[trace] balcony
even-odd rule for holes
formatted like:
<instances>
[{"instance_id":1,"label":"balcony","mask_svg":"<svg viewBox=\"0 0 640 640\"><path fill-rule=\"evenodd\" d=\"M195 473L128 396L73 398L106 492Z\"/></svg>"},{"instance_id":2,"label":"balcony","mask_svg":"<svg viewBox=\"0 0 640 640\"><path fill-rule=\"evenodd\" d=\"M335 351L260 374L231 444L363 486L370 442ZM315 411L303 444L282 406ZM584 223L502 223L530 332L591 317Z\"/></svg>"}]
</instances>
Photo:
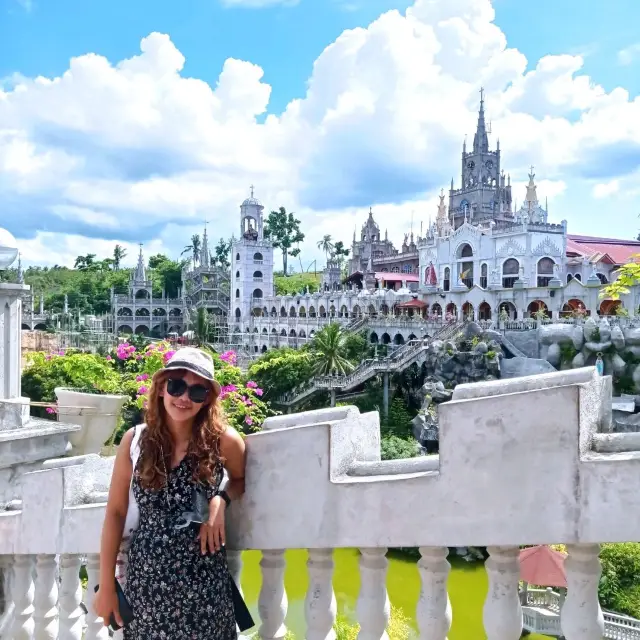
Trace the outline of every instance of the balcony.
<instances>
[{"instance_id":1,"label":"balcony","mask_svg":"<svg viewBox=\"0 0 640 640\"><path fill-rule=\"evenodd\" d=\"M356 608L361 638L382 640L390 616L386 579L388 547L419 547L421 558L417 566L421 582L416 618L421 638L445 640L455 615L447 593L448 547L487 546L490 556L485 565L490 585L482 619L489 640L516 640L533 614L519 596L519 544L568 543L566 599L559 605L558 623L566 640L602 640L605 621L596 596L600 574L599 543L637 540L640 509L640 444L637 434L608 434L611 381L588 368L524 378L457 386L451 402L440 405L440 456L381 462L378 413L360 414L356 407L341 407L268 418L262 432L248 436L247 494L229 509L229 562L236 579L242 571L240 550L262 549L259 636L264 639L284 638L287 601L284 584L285 549L308 549L309 585L305 603L306 638L332 638L337 605L332 585L333 549L359 547L360 589ZM45 470L23 475L20 509L0 513L0 566L12 570L5 625L10 638L107 639L107 633L90 608L94 585L98 584L100 534L113 458L87 457L50 462ZM82 563L87 567L88 584L83 594L78 572ZM84 614L79 604L84 597L89 613ZM635 638L631 635L607 635L616 638Z\"/></svg>"}]
</instances>

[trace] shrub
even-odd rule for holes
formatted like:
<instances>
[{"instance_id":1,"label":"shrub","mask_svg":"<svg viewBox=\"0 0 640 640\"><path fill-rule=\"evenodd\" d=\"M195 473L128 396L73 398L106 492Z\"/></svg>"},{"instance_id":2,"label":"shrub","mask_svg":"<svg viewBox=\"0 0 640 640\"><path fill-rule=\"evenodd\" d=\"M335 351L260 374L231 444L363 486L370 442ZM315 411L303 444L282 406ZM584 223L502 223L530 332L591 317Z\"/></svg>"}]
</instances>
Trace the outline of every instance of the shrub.
<instances>
[{"instance_id":1,"label":"shrub","mask_svg":"<svg viewBox=\"0 0 640 640\"><path fill-rule=\"evenodd\" d=\"M599 594L601 606L605 609L628 615L640 619L640 543L624 543L622 544L603 544L600 556L602 567L602 574L599 587Z\"/></svg>"},{"instance_id":2,"label":"shrub","mask_svg":"<svg viewBox=\"0 0 640 640\"><path fill-rule=\"evenodd\" d=\"M383 435L381 439L381 456L382 460L390 460L405 459L415 457L419 455L419 448L416 440L409 438L403 438L393 435Z\"/></svg>"}]
</instances>

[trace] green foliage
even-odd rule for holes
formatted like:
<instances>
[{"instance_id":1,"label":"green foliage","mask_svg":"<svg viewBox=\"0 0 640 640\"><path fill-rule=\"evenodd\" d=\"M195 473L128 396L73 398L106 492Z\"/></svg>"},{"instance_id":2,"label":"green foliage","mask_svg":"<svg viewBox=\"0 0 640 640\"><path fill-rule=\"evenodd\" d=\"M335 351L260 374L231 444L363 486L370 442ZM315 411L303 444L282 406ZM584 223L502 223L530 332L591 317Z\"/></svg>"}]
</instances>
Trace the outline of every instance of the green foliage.
<instances>
[{"instance_id":1,"label":"green foliage","mask_svg":"<svg viewBox=\"0 0 640 640\"><path fill-rule=\"evenodd\" d=\"M313 273L305 272L303 273L296 273L286 276L276 273L274 279L276 295L293 295L306 293L307 286L310 293L318 292L321 282L321 273Z\"/></svg>"},{"instance_id":2,"label":"green foliage","mask_svg":"<svg viewBox=\"0 0 640 640\"><path fill-rule=\"evenodd\" d=\"M203 306L197 310L195 329L195 335L200 346L209 340L210 326L209 319L207 311Z\"/></svg>"},{"instance_id":3,"label":"green foliage","mask_svg":"<svg viewBox=\"0 0 640 640\"><path fill-rule=\"evenodd\" d=\"M354 369L354 365L345 356L347 352L347 346L351 343L357 349L357 345L352 340L356 337L346 333L338 323L332 323L319 330L315 335L310 346L315 361L314 370L314 375L345 375Z\"/></svg>"},{"instance_id":4,"label":"green foliage","mask_svg":"<svg viewBox=\"0 0 640 640\"><path fill-rule=\"evenodd\" d=\"M252 364L249 369L249 376L263 388L265 393L265 399L274 399L290 391L297 386L311 378L313 374L314 362L310 352L306 350L293 349L286 347L269 350Z\"/></svg>"},{"instance_id":5,"label":"green foliage","mask_svg":"<svg viewBox=\"0 0 640 640\"><path fill-rule=\"evenodd\" d=\"M570 364L578 353L572 343L564 343L560 344L560 348L561 362L563 363Z\"/></svg>"},{"instance_id":6,"label":"green foliage","mask_svg":"<svg viewBox=\"0 0 640 640\"><path fill-rule=\"evenodd\" d=\"M392 460L413 458L419 455L419 449L417 441L411 438L403 438L392 434L382 435L381 442L381 456L382 460Z\"/></svg>"},{"instance_id":7,"label":"green foliage","mask_svg":"<svg viewBox=\"0 0 640 640\"><path fill-rule=\"evenodd\" d=\"M619 299L621 295L629 293L629 289L640 282L640 262L631 262L622 266L616 273L617 275L616 280L603 287L600 293L600 297L604 298ZM640 256L636 255L633 259L640 259Z\"/></svg>"},{"instance_id":8,"label":"green foliage","mask_svg":"<svg viewBox=\"0 0 640 640\"><path fill-rule=\"evenodd\" d=\"M304 240L304 235L300 230L300 220L296 219L293 213L287 213L286 208L281 206L278 211L271 211L265 222L264 229L264 236L272 241L274 247L282 250L283 264L283 272L286 277L288 273L287 265L288 256L294 257L300 254L300 249L296 246Z\"/></svg>"},{"instance_id":9,"label":"green foliage","mask_svg":"<svg viewBox=\"0 0 640 640\"><path fill-rule=\"evenodd\" d=\"M640 619L640 543L624 543L622 544L603 544L600 556L602 567L602 574L599 589L599 595L602 608L631 616Z\"/></svg>"},{"instance_id":10,"label":"green foliage","mask_svg":"<svg viewBox=\"0 0 640 640\"><path fill-rule=\"evenodd\" d=\"M412 436L412 416L407 409L405 402L402 397L395 397L390 404L388 418L383 423L383 432L404 438Z\"/></svg>"},{"instance_id":11,"label":"green foliage","mask_svg":"<svg viewBox=\"0 0 640 640\"><path fill-rule=\"evenodd\" d=\"M214 249L214 254L211 261L227 271L231 266L230 259L230 254L232 243L232 239L225 240L221 237Z\"/></svg>"}]
</instances>

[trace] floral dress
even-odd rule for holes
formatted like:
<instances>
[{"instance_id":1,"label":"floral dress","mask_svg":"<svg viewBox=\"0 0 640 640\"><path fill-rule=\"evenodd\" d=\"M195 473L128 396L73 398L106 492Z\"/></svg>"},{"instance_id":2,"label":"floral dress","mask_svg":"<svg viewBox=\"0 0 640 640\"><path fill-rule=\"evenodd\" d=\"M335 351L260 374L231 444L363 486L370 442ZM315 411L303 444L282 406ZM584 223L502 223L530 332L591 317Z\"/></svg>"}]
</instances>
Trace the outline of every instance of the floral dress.
<instances>
[{"instance_id":1,"label":"floral dress","mask_svg":"<svg viewBox=\"0 0 640 640\"><path fill-rule=\"evenodd\" d=\"M128 557L125 593L134 613L134 620L124 630L124 640L235 640L237 636L232 596L231 579L224 550L202 556L196 526L174 529L182 513L191 510L193 483L192 476L193 460L186 456L180 464L169 472L167 484L158 491L141 487L138 477L134 477L133 490L140 512L139 526L132 536ZM220 467L212 484L206 487L207 500L214 496L222 479L222 469Z\"/></svg>"}]
</instances>

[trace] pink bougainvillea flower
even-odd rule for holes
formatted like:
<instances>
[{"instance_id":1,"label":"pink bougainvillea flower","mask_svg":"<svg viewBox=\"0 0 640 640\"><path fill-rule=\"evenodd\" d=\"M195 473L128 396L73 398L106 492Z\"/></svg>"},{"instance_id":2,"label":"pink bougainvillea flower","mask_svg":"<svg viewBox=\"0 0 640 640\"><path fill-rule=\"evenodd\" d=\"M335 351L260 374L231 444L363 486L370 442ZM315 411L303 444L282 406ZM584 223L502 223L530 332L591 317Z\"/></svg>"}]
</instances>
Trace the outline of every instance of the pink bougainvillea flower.
<instances>
[{"instance_id":1,"label":"pink bougainvillea flower","mask_svg":"<svg viewBox=\"0 0 640 640\"><path fill-rule=\"evenodd\" d=\"M259 388L255 388L255 390L254 391L257 396L262 396L263 394L263 389Z\"/></svg>"},{"instance_id":2,"label":"pink bougainvillea flower","mask_svg":"<svg viewBox=\"0 0 640 640\"><path fill-rule=\"evenodd\" d=\"M258 386L256 382L250 380L246 383L246 387L250 389L256 389Z\"/></svg>"},{"instance_id":3,"label":"pink bougainvillea flower","mask_svg":"<svg viewBox=\"0 0 640 640\"><path fill-rule=\"evenodd\" d=\"M55 414L57 410L51 407L47 407L46 410L47 413L50 414Z\"/></svg>"},{"instance_id":4,"label":"pink bougainvillea flower","mask_svg":"<svg viewBox=\"0 0 640 640\"><path fill-rule=\"evenodd\" d=\"M147 387L143 385L144 386L139 387L138 392L139 395L144 395L148 392L148 388Z\"/></svg>"},{"instance_id":5,"label":"pink bougainvillea flower","mask_svg":"<svg viewBox=\"0 0 640 640\"><path fill-rule=\"evenodd\" d=\"M250 426L253 424L253 420L250 416L246 416L244 421L245 423L246 424Z\"/></svg>"},{"instance_id":6,"label":"pink bougainvillea flower","mask_svg":"<svg viewBox=\"0 0 640 640\"><path fill-rule=\"evenodd\" d=\"M111 361L113 360L111 355L107 355L106 358L107 361Z\"/></svg>"},{"instance_id":7,"label":"pink bougainvillea flower","mask_svg":"<svg viewBox=\"0 0 640 640\"><path fill-rule=\"evenodd\" d=\"M172 358L175 353L175 350L171 350L164 353L164 360L165 364Z\"/></svg>"}]
</instances>

